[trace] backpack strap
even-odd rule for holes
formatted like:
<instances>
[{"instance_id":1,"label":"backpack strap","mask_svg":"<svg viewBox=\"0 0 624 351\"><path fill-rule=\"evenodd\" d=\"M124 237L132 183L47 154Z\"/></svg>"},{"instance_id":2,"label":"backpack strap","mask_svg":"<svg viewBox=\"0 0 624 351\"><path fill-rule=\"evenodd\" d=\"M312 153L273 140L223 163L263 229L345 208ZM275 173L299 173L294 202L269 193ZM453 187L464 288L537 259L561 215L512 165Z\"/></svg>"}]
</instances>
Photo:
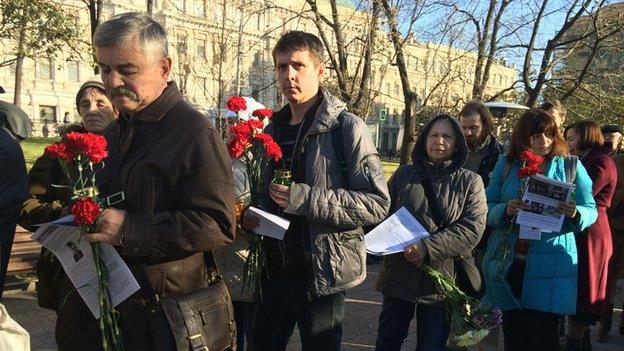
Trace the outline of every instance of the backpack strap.
<instances>
[{"instance_id":1,"label":"backpack strap","mask_svg":"<svg viewBox=\"0 0 624 351\"><path fill-rule=\"evenodd\" d=\"M570 183L574 183L576 178L578 157L573 155L566 155L568 156L564 156L564 168L566 176L566 181Z\"/></svg>"},{"instance_id":2,"label":"backpack strap","mask_svg":"<svg viewBox=\"0 0 624 351\"><path fill-rule=\"evenodd\" d=\"M346 156L344 148L343 128L342 126L345 114L348 111L344 110L337 116L338 125L330 131L332 144L334 150L338 159L340 170L344 180L348 182L348 165L346 160Z\"/></svg>"}]
</instances>

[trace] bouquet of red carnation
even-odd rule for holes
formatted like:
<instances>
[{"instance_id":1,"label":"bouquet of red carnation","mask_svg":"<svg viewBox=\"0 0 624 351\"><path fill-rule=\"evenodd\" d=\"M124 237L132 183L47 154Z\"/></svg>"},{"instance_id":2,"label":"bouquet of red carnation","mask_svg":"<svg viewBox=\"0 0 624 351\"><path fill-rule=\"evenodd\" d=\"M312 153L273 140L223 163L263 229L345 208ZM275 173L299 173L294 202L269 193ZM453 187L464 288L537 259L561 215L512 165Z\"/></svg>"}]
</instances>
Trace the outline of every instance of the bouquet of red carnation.
<instances>
[{"instance_id":1,"label":"bouquet of red carnation","mask_svg":"<svg viewBox=\"0 0 624 351\"><path fill-rule=\"evenodd\" d=\"M262 173L268 162L278 162L282 157L282 152L279 146L270 135L262 132L264 125L262 121L253 119L242 121L230 127L231 138L227 145L230 156L235 159L243 159L246 166L246 170L249 181L250 199L249 205L258 205L258 191L262 183ZM261 278L266 266L266 258L263 247L263 237L259 235L250 235L249 253L246 259L243 274L243 290L253 287L254 291L262 295ZM269 113L263 112L267 117Z\"/></svg>"},{"instance_id":2,"label":"bouquet of red carnation","mask_svg":"<svg viewBox=\"0 0 624 351\"><path fill-rule=\"evenodd\" d=\"M542 164L544 159L530 150L525 150L520 154L519 159L523 162L522 166L518 171L518 178L525 180L529 177L534 175L540 173Z\"/></svg>"},{"instance_id":3,"label":"bouquet of red carnation","mask_svg":"<svg viewBox=\"0 0 624 351\"><path fill-rule=\"evenodd\" d=\"M517 173L518 177L521 181L521 184L518 190L518 197L522 198L526 189L530 177L540 173L541 171L541 166L544 161L543 157L534 153L533 151L527 149L522 152L519 157L522 163L521 167ZM504 245L501 251L501 258L499 268L501 272L504 270L505 261L509 252L509 248L507 240L504 240ZM515 228L515 217L511 220L508 232L510 234Z\"/></svg>"},{"instance_id":4,"label":"bouquet of red carnation","mask_svg":"<svg viewBox=\"0 0 624 351\"><path fill-rule=\"evenodd\" d=\"M103 206L98 196L99 194L95 184L96 167L108 156L106 139L99 134L71 132L64 135L61 142L47 146L45 150L46 154L58 158L66 175L69 178L73 194L72 200L76 200L71 209L75 222L86 233L97 233L97 221ZM103 253L101 243L91 243L91 246L98 277L99 287L100 321L99 325L102 338L102 345L104 350L123 350L123 340L119 326L119 313L110 303L111 299L108 289L108 271L104 263ZM73 179L69 170L69 165L78 170L78 177Z\"/></svg>"}]
</instances>

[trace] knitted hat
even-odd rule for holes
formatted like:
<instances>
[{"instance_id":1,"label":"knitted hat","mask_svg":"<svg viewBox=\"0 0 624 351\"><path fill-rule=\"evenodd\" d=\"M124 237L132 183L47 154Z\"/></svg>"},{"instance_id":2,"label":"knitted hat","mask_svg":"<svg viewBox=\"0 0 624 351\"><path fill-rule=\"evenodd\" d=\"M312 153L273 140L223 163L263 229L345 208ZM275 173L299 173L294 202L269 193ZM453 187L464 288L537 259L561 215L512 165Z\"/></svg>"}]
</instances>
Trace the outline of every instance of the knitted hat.
<instances>
[{"instance_id":1,"label":"knitted hat","mask_svg":"<svg viewBox=\"0 0 624 351\"><path fill-rule=\"evenodd\" d=\"M91 88L96 88L101 89L102 93L106 94L106 91L101 78L100 75L95 75L83 83L78 91L76 95L76 106L79 111L79 103L82 96L86 89Z\"/></svg>"},{"instance_id":2,"label":"knitted hat","mask_svg":"<svg viewBox=\"0 0 624 351\"><path fill-rule=\"evenodd\" d=\"M617 133L624 134L622 127L618 125L612 124L610 125L606 125L602 126L601 131L603 133Z\"/></svg>"}]
</instances>

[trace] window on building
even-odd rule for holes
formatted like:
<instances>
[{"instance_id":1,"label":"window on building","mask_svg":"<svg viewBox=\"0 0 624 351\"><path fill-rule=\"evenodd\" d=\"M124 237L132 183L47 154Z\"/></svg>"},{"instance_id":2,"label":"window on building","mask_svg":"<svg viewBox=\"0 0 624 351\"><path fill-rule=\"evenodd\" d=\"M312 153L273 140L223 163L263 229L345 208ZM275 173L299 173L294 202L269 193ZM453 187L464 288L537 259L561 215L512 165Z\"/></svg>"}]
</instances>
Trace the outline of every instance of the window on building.
<instances>
[{"instance_id":1,"label":"window on building","mask_svg":"<svg viewBox=\"0 0 624 351\"><path fill-rule=\"evenodd\" d=\"M386 85L386 91L387 95L391 95L391 85L392 84L388 83Z\"/></svg>"},{"instance_id":2,"label":"window on building","mask_svg":"<svg viewBox=\"0 0 624 351\"><path fill-rule=\"evenodd\" d=\"M68 81L75 82L79 82L80 80L79 67L79 62L77 61L68 61L67 64L67 77Z\"/></svg>"},{"instance_id":3,"label":"window on building","mask_svg":"<svg viewBox=\"0 0 624 351\"><path fill-rule=\"evenodd\" d=\"M206 12L205 9L205 4L204 0L195 0L195 15L201 17L205 17Z\"/></svg>"},{"instance_id":4,"label":"window on building","mask_svg":"<svg viewBox=\"0 0 624 351\"><path fill-rule=\"evenodd\" d=\"M394 88L394 93L397 98L399 95L400 87L399 89L399 84L397 83L395 83Z\"/></svg>"},{"instance_id":5,"label":"window on building","mask_svg":"<svg viewBox=\"0 0 624 351\"><path fill-rule=\"evenodd\" d=\"M216 21L221 21L223 16L223 13L221 5L217 3L214 4L215 8L211 11L213 11L213 19Z\"/></svg>"},{"instance_id":6,"label":"window on building","mask_svg":"<svg viewBox=\"0 0 624 351\"><path fill-rule=\"evenodd\" d=\"M204 77L199 77L198 80L198 84L197 84L200 91L199 97L203 97L207 96L208 80L208 78Z\"/></svg>"},{"instance_id":7,"label":"window on building","mask_svg":"<svg viewBox=\"0 0 624 351\"><path fill-rule=\"evenodd\" d=\"M201 40L201 39L196 41L196 58L199 59L204 60L204 62L207 58L206 53L206 40Z\"/></svg>"},{"instance_id":8,"label":"window on building","mask_svg":"<svg viewBox=\"0 0 624 351\"><path fill-rule=\"evenodd\" d=\"M173 3L174 6L177 12L184 13L185 11L186 0L174 0Z\"/></svg>"},{"instance_id":9,"label":"window on building","mask_svg":"<svg viewBox=\"0 0 624 351\"><path fill-rule=\"evenodd\" d=\"M47 121L50 122L54 122L56 119L56 106L52 106L40 105L39 108L39 117L41 122Z\"/></svg>"},{"instance_id":10,"label":"window on building","mask_svg":"<svg viewBox=\"0 0 624 351\"><path fill-rule=\"evenodd\" d=\"M54 79L53 72L54 74L53 68L53 64L51 59L44 59L40 61L39 61L37 65L38 67L38 74L40 78L49 79Z\"/></svg>"}]
</instances>

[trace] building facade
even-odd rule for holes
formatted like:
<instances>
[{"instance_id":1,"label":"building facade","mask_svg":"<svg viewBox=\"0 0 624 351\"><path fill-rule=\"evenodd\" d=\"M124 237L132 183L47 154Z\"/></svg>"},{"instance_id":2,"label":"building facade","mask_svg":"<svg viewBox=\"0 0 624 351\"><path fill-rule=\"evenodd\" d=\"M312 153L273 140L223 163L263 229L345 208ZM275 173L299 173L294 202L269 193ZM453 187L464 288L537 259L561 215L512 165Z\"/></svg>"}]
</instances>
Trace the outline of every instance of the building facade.
<instances>
[{"instance_id":1,"label":"building facade","mask_svg":"<svg viewBox=\"0 0 624 351\"><path fill-rule=\"evenodd\" d=\"M227 96L238 94L253 97L268 107L277 108L284 104L275 84L271 51L278 38L288 30L300 30L319 33L308 3L304 0L276 0L272 2L243 0L153 0L153 17L164 25L169 34L169 51L174 63L173 76L188 101L213 118L217 124L225 114L224 107ZM81 83L94 75L94 65L87 44L80 55L68 51L59 53L56 58L42 57L25 60L22 82L21 107L33 118L35 135L40 135L44 120L53 125L62 123L64 113L69 112L72 120L78 118L75 103L75 95ZM472 53L430 43L421 43L411 39L405 46L406 58L411 82L421 102L427 97L429 102L444 108L469 99L472 89L472 78L476 56ZM386 154L400 147L403 104L401 83L396 66L389 64L392 53L388 51L391 46L385 34L378 30L375 54L372 59L372 74L369 85L374 94L374 103L367 117L362 115L376 130L378 146ZM359 10L348 0L340 0L338 10L343 29L350 67L357 67L362 51L360 36L370 20L367 13ZM510 86L516 80L517 70L498 61L493 67L486 93L491 95ZM123 12L147 10L145 0L103 0L102 20ZM85 43L90 42L89 11L82 0L58 0L77 17L76 24L83 34ZM0 99L13 102L15 65L0 68L0 84L6 91ZM8 39L1 42L0 63L14 52L16 43ZM331 18L331 9L327 1L319 1L319 12ZM336 47L334 37L327 29L325 34L330 46ZM336 75L329 67L327 80L331 82Z\"/></svg>"}]
</instances>

